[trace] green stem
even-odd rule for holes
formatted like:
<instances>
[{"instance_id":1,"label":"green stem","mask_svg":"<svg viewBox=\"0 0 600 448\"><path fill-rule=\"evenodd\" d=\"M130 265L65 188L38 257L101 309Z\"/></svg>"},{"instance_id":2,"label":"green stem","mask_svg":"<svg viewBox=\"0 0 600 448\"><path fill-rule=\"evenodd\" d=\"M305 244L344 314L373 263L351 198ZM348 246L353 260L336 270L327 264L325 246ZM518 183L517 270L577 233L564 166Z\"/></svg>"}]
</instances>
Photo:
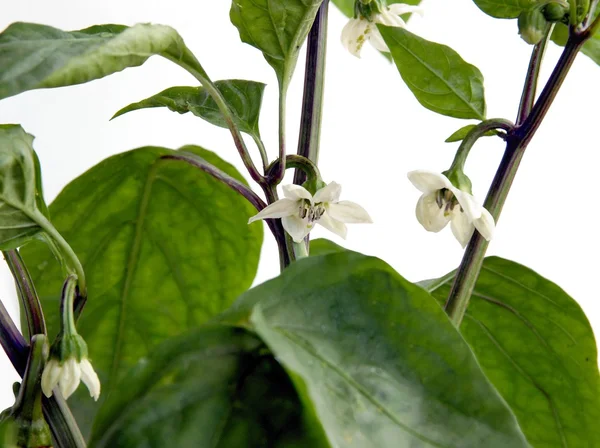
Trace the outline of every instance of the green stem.
<instances>
[{"instance_id":1,"label":"green stem","mask_svg":"<svg viewBox=\"0 0 600 448\"><path fill-rule=\"evenodd\" d=\"M299 155L287 155L283 164L279 159L271 163L268 167L266 172L268 177L273 175L280 170L282 166L286 169L293 168L299 169L303 171L307 177L308 180L321 180L320 172L316 164L307 158Z\"/></svg>"},{"instance_id":2,"label":"green stem","mask_svg":"<svg viewBox=\"0 0 600 448\"><path fill-rule=\"evenodd\" d=\"M246 146L241 133L234 121L233 115L221 93L210 79L195 57L185 48L184 54L178 59L165 54L163 56L182 67L198 80L215 102L227 124L234 141L234 143L243 162L250 175L254 181L261 185L265 183L266 179L260 174L253 161Z\"/></svg>"},{"instance_id":3,"label":"green stem","mask_svg":"<svg viewBox=\"0 0 600 448\"><path fill-rule=\"evenodd\" d=\"M321 128L323 104L326 54L328 5L330 0L325 0L321 5L307 39L307 49L303 101L297 154L306 158L317 164L318 160ZM301 185L307 180L304 172L297 169L294 176L294 184Z\"/></svg>"},{"instance_id":4,"label":"green stem","mask_svg":"<svg viewBox=\"0 0 600 448\"><path fill-rule=\"evenodd\" d=\"M464 166L471 149L478 139L489 131L494 130L501 129L509 133L514 127L513 123L508 120L497 118L495 119L489 119L482 122L469 131L469 132L462 141L457 151L454 159L449 170L450 171L456 169L464 170Z\"/></svg>"},{"instance_id":5,"label":"green stem","mask_svg":"<svg viewBox=\"0 0 600 448\"><path fill-rule=\"evenodd\" d=\"M30 335L43 334L47 333L44 316L39 298L29 272L17 249L3 252L5 258L17 286L18 295L23 306L24 311L28 324L28 330Z\"/></svg>"},{"instance_id":6,"label":"green stem","mask_svg":"<svg viewBox=\"0 0 600 448\"><path fill-rule=\"evenodd\" d=\"M252 137L259 151L261 159L263 170L263 172L266 172L266 169L269 163L268 160L268 156L263 142L259 135L253 134L252 133Z\"/></svg>"},{"instance_id":7,"label":"green stem","mask_svg":"<svg viewBox=\"0 0 600 448\"><path fill-rule=\"evenodd\" d=\"M279 100L279 155L278 160L282 162L275 165L275 169L270 172L266 171L269 184L276 186L283 180L286 168L286 111L287 89L287 85L280 87Z\"/></svg>"},{"instance_id":8,"label":"green stem","mask_svg":"<svg viewBox=\"0 0 600 448\"><path fill-rule=\"evenodd\" d=\"M61 254L67 258L67 262L70 268L73 269L77 277L80 292L82 297L87 297L87 288L86 279L82 264L71 247L45 216L40 213L36 213L35 220L46 233L52 238L53 242L57 245L61 252Z\"/></svg>"},{"instance_id":9,"label":"green stem","mask_svg":"<svg viewBox=\"0 0 600 448\"><path fill-rule=\"evenodd\" d=\"M487 196L484 205L497 223L526 147L540 125L562 84L579 50L589 36L586 32L571 34L559 60L538 100L521 126L516 127L507 137L507 145L506 149ZM456 326L460 326L465 313L483 262L488 243L479 233L475 232L468 245L458 270L447 301L444 308ZM528 70L534 77L540 70ZM536 84L527 81L525 86Z\"/></svg>"},{"instance_id":10,"label":"green stem","mask_svg":"<svg viewBox=\"0 0 600 448\"><path fill-rule=\"evenodd\" d=\"M535 101L540 70L547 46L547 44L554 28L554 24L549 24L545 36L538 44L534 46L530 60L523 90L517 115L516 125L520 126L530 113Z\"/></svg>"},{"instance_id":11,"label":"green stem","mask_svg":"<svg viewBox=\"0 0 600 448\"><path fill-rule=\"evenodd\" d=\"M60 332L62 334L73 334L77 333L74 315L74 300L76 293L77 279L73 276L68 276L64 283L62 291L60 307L60 315L61 319Z\"/></svg>"}]
</instances>

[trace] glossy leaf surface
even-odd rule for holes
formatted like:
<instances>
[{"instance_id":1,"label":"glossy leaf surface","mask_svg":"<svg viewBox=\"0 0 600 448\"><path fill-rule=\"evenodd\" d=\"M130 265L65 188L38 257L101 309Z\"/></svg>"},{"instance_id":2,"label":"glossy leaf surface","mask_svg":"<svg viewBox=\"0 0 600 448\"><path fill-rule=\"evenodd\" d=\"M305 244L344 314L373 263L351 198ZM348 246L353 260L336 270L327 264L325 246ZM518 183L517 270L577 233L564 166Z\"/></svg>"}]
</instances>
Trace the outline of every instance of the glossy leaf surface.
<instances>
[{"instance_id":1,"label":"glossy leaf surface","mask_svg":"<svg viewBox=\"0 0 600 448\"><path fill-rule=\"evenodd\" d=\"M537 448L600 446L600 430L597 424L600 418L600 386L595 339L589 323L578 304L555 284L522 265L496 257L489 257L485 261L460 331L473 350L485 373L511 407L531 445ZM443 278L425 285L442 304L446 300L453 277L452 273Z\"/></svg>"},{"instance_id":2,"label":"glossy leaf surface","mask_svg":"<svg viewBox=\"0 0 600 448\"><path fill-rule=\"evenodd\" d=\"M131 104L118 111L113 118L135 110L158 107L166 107L173 111L183 114L189 112L219 127L228 128L228 125L215 102L203 87L172 87L139 102ZM257 82L240 80L215 81L216 86L223 96L235 118L236 124L240 131L259 136L259 117L263 94L265 85Z\"/></svg>"},{"instance_id":3,"label":"glossy leaf surface","mask_svg":"<svg viewBox=\"0 0 600 448\"><path fill-rule=\"evenodd\" d=\"M391 52L392 58L403 80L421 104L428 109L441 114L457 118L473 118L481 120L485 119L486 109L484 94L483 77L480 71L474 66L466 62L451 47L428 41L402 28L378 26Z\"/></svg>"},{"instance_id":4,"label":"glossy leaf surface","mask_svg":"<svg viewBox=\"0 0 600 448\"><path fill-rule=\"evenodd\" d=\"M69 184L50 207L56 225L81 259L88 278L88 302L78 322L78 329L88 344L90 357L102 383L101 401L112 392L122 374L140 358L146 356L159 342L197 326L225 309L237 296L251 285L256 271L262 239L262 227L247 225L248 218L256 212L242 197L208 175L181 161L160 159L174 151L162 148L147 147L120 154L105 160ZM51 338L58 332L58 301L63 279L58 265L43 245L30 245L22 251L42 300ZM82 388L68 401L86 432L98 407ZM187 146L181 150L193 152L237 179L242 179L236 170L213 153L198 147Z\"/></svg>"},{"instance_id":5,"label":"glossy leaf surface","mask_svg":"<svg viewBox=\"0 0 600 448\"><path fill-rule=\"evenodd\" d=\"M47 220L47 209L43 199L41 184L41 176L38 158L33 149L33 136L25 132L20 125L0 125L0 250L16 249L42 230L41 225L49 224Z\"/></svg>"},{"instance_id":6,"label":"glossy leaf surface","mask_svg":"<svg viewBox=\"0 0 600 448\"><path fill-rule=\"evenodd\" d=\"M308 34L322 0L233 0L230 13L231 21L239 31L241 40L262 51L265 58L276 72L280 84L284 89L288 85L296 64L300 49Z\"/></svg>"},{"instance_id":7,"label":"glossy leaf surface","mask_svg":"<svg viewBox=\"0 0 600 448\"><path fill-rule=\"evenodd\" d=\"M511 412L483 374L469 348L434 299L419 287L406 281L381 260L348 251L302 259L292 264L280 276L245 293L229 312L230 321L255 329L290 373L306 406L313 406L333 446L387 447L410 446L461 447L526 447L526 443Z\"/></svg>"},{"instance_id":8,"label":"glossy leaf surface","mask_svg":"<svg viewBox=\"0 0 600 448\"><path fill-rule=\"evenodd\" d=\"M125 448L136 447L179 447L252 448L266 446L279 448L306 447L323 448L328 447L319 428L310 428L292 384L283 369L264 349L260 340L246 332L228 327L205 327L165 342L146 358L130 370L116 391L107 401L96 422L91 445L95 447Z\"/></svg>"},{"instance_id":9,"label":"glossy leaf surface","mask_svg":"<svg viewBox=\"0 0 600 448\"><path fill-rule=\"evenodd\" d=\"M0 34L0 99L15 95L33 89L57 87L80 84L109 75L127 68L141 65L152 55L161 55L181 65L189 65L203 74L201 67L186 47L182 39L174 29L163 25L139 24L129 28L122 25L97 25L83 30L67 32L41 24L17 22L11 25Z\"/></svg>"}]
</instances>

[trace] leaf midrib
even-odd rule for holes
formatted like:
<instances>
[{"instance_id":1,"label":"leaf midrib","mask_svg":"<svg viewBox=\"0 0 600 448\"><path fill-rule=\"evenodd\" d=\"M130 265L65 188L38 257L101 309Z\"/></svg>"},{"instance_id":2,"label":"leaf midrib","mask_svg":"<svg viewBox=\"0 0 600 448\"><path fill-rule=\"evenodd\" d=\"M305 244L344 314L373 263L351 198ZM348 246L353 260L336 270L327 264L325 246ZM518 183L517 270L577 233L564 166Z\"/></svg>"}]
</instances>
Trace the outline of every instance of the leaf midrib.
<instances>
[{"instance_id":1,"label":"leaf midrib","mask_svg":"<svg viewBox=\"0 0 600 448\"><path fill-rule=\"evenodd\" d=\"M365 388L327 359L323 357L308 344L303 342L301 338L288 332L284 328L272 326L272 328L290 341L296 346L302 349L309 354L320 361L332 371L345 381L358 392L392 421L407 432L418 439L434 447L443 448L451 448L447 445L442 445L413 430L400 421L386 406L382 404L368 392Z\"/></svg>"},{"instance_id":2,"label":"leaf midrib","mask_svg":"<svg viewBox=\"0 0 600 448\"><path fill-rule=\"evenodd\" d=\"M416 59L422 66L428 70L447 86L467 107L469 109L473 111L479 119L484 120L485 116L481 114L481 112L473 107L470 102L466 99L449 84L430 66L407 47L397 40L395 36L391 34L391 38L408 53ZM465 61L466 65L468 63Z\"/></svg>"},{"instance_id":3,"label":"leaf midrib","mask_svg":"<svg viewBox=\"0 0 600 448\"><path fill-rule=\"evenodd\" d=\"M128 260L126 270L126 275L122 290L118 325L117 330L115 348L107 386L107 395L109 395L114 383L119 365L121 356L123 336L125 329L125 314L126 304L130 291L141 249L142 235L151 192L157 170L161 159L158 159L150 166L145 184L144 185L134 232L134 238Z\"/></svg>"}]
</instances>

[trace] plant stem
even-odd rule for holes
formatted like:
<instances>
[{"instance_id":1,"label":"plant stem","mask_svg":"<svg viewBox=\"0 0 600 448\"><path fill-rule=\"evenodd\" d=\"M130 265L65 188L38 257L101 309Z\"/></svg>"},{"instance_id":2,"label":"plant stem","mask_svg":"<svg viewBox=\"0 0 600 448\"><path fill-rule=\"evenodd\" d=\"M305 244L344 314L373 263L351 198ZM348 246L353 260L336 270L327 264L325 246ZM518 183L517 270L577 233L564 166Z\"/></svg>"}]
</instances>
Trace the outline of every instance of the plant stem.
<instances>
[{"instance_id":1,"label":"plant stem","mask_svg":"<svg viewBox=\"0 0 600 448\"><path fill-rule=\"evenodd\" d=\"M266 169L269 163L268 160L268 156L263 142L259 135L253 134L252 133L252 137L259 151L263 168L263 172L266 172Z\"/></svg>"},{"instance_id":2,"label":"plant stem","mask_svg":"<svg viewBox=\"0 0 600 448\"><path fill-rule=\"evenodd\" d=\"M182 161L202 170L240 194L245 198L259 211L260 211L268 205L246 185L222 171L195 154L182 151L177 154L162 156L162 159ZM280 254L280 262L282 269L289 264L287 253L285 238L285 232L281 224L280 220L272 219L267 219L266 221L278 245ZM263 185L263 189L270 203L276 201L276 195L275 188L267 185Z\"/></svg>"},{"instance_id":3,"label":"plant stem","mask_svg":"<svg viewBox=\"0 0 600 448\"><path fill-rule=\"evenodd\" d=\"M307 158L303 156L295 155L287 155L284 161L288 163L281 164L279 159L271 163L268 167L266 172L268 177L275 174L272 173L278 172L282 165L288 168L295 168L303 171L306 177L310 180L320 180L321 176L317 165Z\"/></svg>"},{"instance_id":4,"label":"plant stem","mask_svg":"<svg viewBox=\"0 0 600 448\"><path fill-rule=\"evenodd\" d=\"M318 160L323 104L327 36L327 21L329 0L324 0L318 11L307 40L307 50L302 111L297 154L306 158L317 164ZM306 181L306 174L297 168L294 175L294 184L301 185Z\"/></svg>"},{"instance_id":5,"label":"plant stem","mask_svg":"<svg viewBox=\"0 0 600 448\"><path fill-rule=\"evenodd\" d=\"M57 443L56 448L86 448L85 441L69 408L59 391L56 389L52 397L50 398L43 397L42 402L44 414L49 425L54 438ZM0 343L18 374L22 377L25 372L29 348L25 340L10 317L1 301L0 302Z\"/></svg>"},{"instance_id":6,"label":"plant stem","mask_svg":"<svg viewBox=\"0 0 600 448\"><path fill-rule=\"evenodd\" d=\"M47 333L42 307L29 272L17 249L3 252L4 256L14 278L17 288L18 294L26 316L28 324L28 330L30 335L43 334Z\"/></svg>"},{"instance_id":7,"label":"plant stem","mask_svg":"<svg viewBox=\"0 0 600 448\"><path fill-rule=\"evenodd\" d=\"M195 77L206 90L215 102L228 126L236 147L241 158L252 179L256 182L261 185L265 184L266 180L259 172L251 158L244 141L241 133L234 120L233 115L221 93L210 79L193 54L186 48L183 55L179 58L175 58L167 54L162 55L167 59L179 65Z\"/></svg>"},{"instance_id":8,"label":"plant stem","mask_svg":"<svg viewBox=\"0 0 600 448\"><path fill-rule=\"evenodd\" d=\"M549 39L554 28L553 24L549 25L544 38L538 44L534 46L530 60L523 90L517 115L516 124L518 126L522 124L529 114L534 104L539 76L539 74Z\"/></svg>"},{"instance_id":9,"label":"plant stem","mask_svg":"<svg viewBox=\"0 0 600 448\"><path fill-rule=\"evenodd\" d=\"M280 87L279 100L279 155L278 160L281 162L276 165L276 169L269 176L268 169L267 174L268 183L273 186L277 185L282 181L285 174L286 166L286 112L287 90L287 84Z\"/></svg>"},{"instance_id":10,"label":"plant stem","mask_svg":"<svg viewBox=\"0 0 600 448\"><path fill-rule=\"evenodd\" d=\"M563 82L579 50L589 36L586 32L571 34L560 58L538 100L521 126L516 127L507 137L507 146L503 157L489 190L484 205L497 222L527 145L539 127ZM454 280L445 308L450 318L457 327L461 324L483 262L488 243L479 233L475 232L468 245ZM531 69L527 72L532 76L537 76L539 70ZM528 80L525 84L525 90L536 84ZM532 57L533 63L538 64L542 62ZM519 109L526 109L528 105L524 104ZM527 101L528 95L521 96Z\"/></svg>"}]
</instances>

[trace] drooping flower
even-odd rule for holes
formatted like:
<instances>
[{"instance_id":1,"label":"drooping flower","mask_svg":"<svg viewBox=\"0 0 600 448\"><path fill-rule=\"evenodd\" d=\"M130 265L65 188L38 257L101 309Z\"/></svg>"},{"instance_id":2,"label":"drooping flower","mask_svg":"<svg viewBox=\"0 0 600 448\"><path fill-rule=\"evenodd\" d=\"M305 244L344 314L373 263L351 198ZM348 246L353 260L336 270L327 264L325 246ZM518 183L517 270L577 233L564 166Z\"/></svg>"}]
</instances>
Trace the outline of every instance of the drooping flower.
<instances>
[{"instance_id":1,"label":"drooping flower","mask_svg":"<svg viewBox=\"0 0 600 448\"><path fill-rule=\"evenodd\" d=\"M314 196L304 187L297 185L287 185L283 187L284 198L277 201L261 210L258 214L249 219L249 223L262 219L281 218L283 227L295 242L299 243L307 236L317 223L344 239L347 233L346 223L372 223L371 219L367 212L359 205L350 201L339 201L342 186L333 181L317 191Z\"/></svg>"},{"instance_id":2,"label":"drooping flower","mask_svg":"<svg viewBox=\"0 0 600 448\"><path fill-rule=\"evenodd\" d=\"M426 230L433 232L440 232L450 221L452 232L464 249L476 228L484 238L489 241L493 236L495 225L493 217L474 197L470 192L459 189L443 174L424 170L417 170L408 173L408 177L415 187L423 193L417 202L416 215L419 222Z\"/></svg>"},{"instance_id":3,"label":"drooping flower","mask_svg":"<svg viewBox=\"0 0 600 448\"><path fill-rule=\"evenodd\" d=\"M407 23L400 17L405 14L414 13L424 14L421 7L399 3L396 3L388 6L381 6L380 12L373 12L369 17L359 14L348 22L343 29L341 39L344 46L349 52L355 56L360 58L360 52L365 42L369 41L377 50L385 52L391 52L377 27L377 24L394 27L405 27Z\"/></svg>"},{"instance_id":4,"label":"drooping flower","mask_svg":"<svg viewBox=\"0 0 600 448\"><path fill-rule=\"evenodd\" d=\"M77 333L76 335L68 336L62 338L53 345L50 358L43 371L41 385L43 393L48 397L52 395L54 387L58 386L65 399L72 395L78 387L81 381L87 386L91 396L97 401L99 397L101 388L99 379L90 362L87 357L87 346L82 338Z\"/></svg>"}]
</instances>

